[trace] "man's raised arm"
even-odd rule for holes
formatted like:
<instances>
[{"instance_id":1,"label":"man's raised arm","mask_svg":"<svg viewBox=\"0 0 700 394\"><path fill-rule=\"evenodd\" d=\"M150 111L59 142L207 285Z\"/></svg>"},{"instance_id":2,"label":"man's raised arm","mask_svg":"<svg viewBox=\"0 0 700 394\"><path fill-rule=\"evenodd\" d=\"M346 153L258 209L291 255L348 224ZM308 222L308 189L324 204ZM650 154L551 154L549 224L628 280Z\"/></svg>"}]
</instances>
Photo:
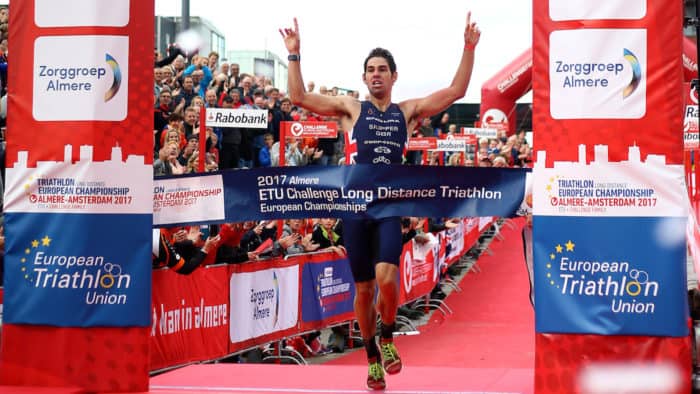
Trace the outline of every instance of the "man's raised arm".
<instances>
[{"instance_id":1,"label":"man's raised arm","mask_svg":"<svg viewBox=\"0 0 700 394\"><path fill-rule=\"evenodd\" d=\"M474 61L474 54L475 48L479 41L481 32L477 27L475 22L471 22L471 12L468 11L464 36L464 47L462 57L455 75L449 87L437 91L424 98L408 100L401 105L405 107L405 113L412 119L419 119L429 117L443 111L457 100L464 97L471 77Z\"/></svg>"},{"instance_id":2,"label":"man's raised arm","mask_svg":"<svg viewBox=\"0 0 700 394\"><path fill-rule=\"evenodd\" d=\"M294 28L287 28L279 29L289 53L288 59L289 63L288 68L288 94L290 99L293 103L318 114L329 116L340 116L350 114L350 99L346 96L328 96L312 93L307 93L304 86L300 65L300 43L298 23L296 18L294 18Z\"/></svg>"}]
</instances>

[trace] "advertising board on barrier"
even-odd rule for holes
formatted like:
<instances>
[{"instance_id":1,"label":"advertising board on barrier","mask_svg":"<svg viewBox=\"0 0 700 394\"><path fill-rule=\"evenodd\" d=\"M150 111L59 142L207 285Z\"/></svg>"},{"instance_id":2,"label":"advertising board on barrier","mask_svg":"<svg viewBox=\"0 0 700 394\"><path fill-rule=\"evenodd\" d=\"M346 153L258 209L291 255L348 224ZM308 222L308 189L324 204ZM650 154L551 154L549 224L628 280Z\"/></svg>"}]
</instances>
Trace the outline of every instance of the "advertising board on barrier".
<instances>
[{"instance_id":1,"label":"advertising board on barrier","mask_svg":"<svg viewBox=\"0 0 700 394\"><path fill-rule=\"evenodd\" d=\"M347 258L330 259L326 254L323 260L318 261L312 256L304 256L305 260L303 265L301 297L302 323L318 322L326 324L332 324L346 320L352 319L355 288L349 263Z\"/></svg>"},{"instance_id":2,"label":"advertising board on barrier","mask_svg":"<svg viewBox=\"0 0 700 394\"><path fill-rule=\"evenodd\" d=\"M650 155L641 163L638 148L631 147L629 161L621 163L608 163L605 146L596 146L596 158L590 165L585 165L585 158L575 163L556 162L554 168L537 167L533 180L534 208L533 229L537 241L534 251L535 267L536 327L539 332L576 333L614 335L642 335L683 336L688 334L686 298L686 266L670 264L686 258L685 228L687 216L682 165L665 165L663 157Z\"/></svg>"},{"instance_id":3,"label":"advertising board on barrier","mask_svg":"<svg viewBox=\"0 0 700 394\"><path fill-rule=\"evenodd\" d=\"M230 324L230 342L235 343L262 336L291 328L297 325L298 319L299 285L299 265L278 268L270 268L249 272L232 272L230 279L230 307L231 311ZM254 269L251 262L250 269Z\"/></svg>"},{"instance_id":4,"label":"advertising board on barrier","mask_svg":"<svg viewBox=\"0 0 700 394\"><path fill-rule=\"evenodd\" d=\"M447 249L445 253L445 261L449 264L460 257L464 251L464 222L460 221L456 227L451 229L446 229L445 234Z\"/></svg>"},{"instance_id":5,"label":"advertising board on barrier","mask_svg":"<svg viewBox=\"0 0 700 394\"><path fill-rule=\"evenodd\" d=\"M478 139L483 138L493 139L497 138L498 130L495 128L478 128L462 127L461 130L462 134L473 135Z\"/></svg>"},{"instance_id":6,"label":"advertising board on barrier","mask_svg":"<svg viewBox=\"0 0 700 394\"><path fill-rule=\"evenodd\" d=\"M437 137L414 137L408 139L407 150L412 151L433 150L437 148Z\"/></svg>"},{"instance_id":7,"label":"advertising board on barrier","mask_svg":"<svg viewBox=\"0 0 700 394\"><path fill-rule=\"evenodd\" d=\"M282 135L289 137L305 137L328 138L336 138L338 127L336 122L302 121L297 122L283 121L280 124Z\"/></svg>"},{"instance_id":8,"label":"advertising board on barrier","mask_svg":"<svg viewBox=\"0 0 700 394\"><path fill-rule=\"evenodd\" d=\"M228 266L217 266L198 269L188 275L182 275L167 269L154 271L153 278L151 343L151 353L150 369L154 370L193 361L214 359L228 354L229 311L228 280Z\"/></svg>"},{"instance_id":9,"label":"advertising board on barrier","mask_svg":"<svg viewBox=\"0 0 700 394\"><path fill-rule=\"evenodd\" d=\"M425 233L429 238L428 242L419 243L414 239L404 244L401 256L401 263L399 267L400 285L400 303L404 303L409 302L429 293L435 286L437 282L439 271L438 266L438 261L435 256L436 246L439 250L439 241L433 234Z\"/></svg>"}]
</instances>

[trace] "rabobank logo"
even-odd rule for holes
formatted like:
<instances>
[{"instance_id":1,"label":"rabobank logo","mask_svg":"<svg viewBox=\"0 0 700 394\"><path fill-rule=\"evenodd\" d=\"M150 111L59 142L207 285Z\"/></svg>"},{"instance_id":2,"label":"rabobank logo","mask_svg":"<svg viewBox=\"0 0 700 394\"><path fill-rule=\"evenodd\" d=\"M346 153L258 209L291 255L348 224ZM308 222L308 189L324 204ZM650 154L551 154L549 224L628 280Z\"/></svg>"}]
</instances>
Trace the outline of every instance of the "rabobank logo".
<instances>
[{"instance_id":1,"label":"rabobank logo","mask_svg":"<svg viewBox=\"0 0 700 394\"><path fill-rule=\"evenodd\" d=\"M661 291L660 283L650 276L646 271L635 267L635 263L622 258L603 261L578 253L575 240L569 239L551 246L543 270L545 277L536 280L543 280L563 297L590 298L595 299L605 305L610 314L645 314L650 315L656 312L657 299ZM581 250L596 250L596 248L585 247Z\"/></svg>"},{"instance_id":2,"label":"rabobank logo","mask_svg":"<svg viewBox=\"0 0 700 394\"><path fill-rule=\"evenodd\" d=\"M127 84L122 82L128 81L128 36L52 36L37 38L34 46L33 107L34 118L39 121L95 120L118 121L125 119L127 113L128 93ZM68 52L72 56L64 56Z\"/></svg>"},{"instance_id":3,"label":"rabobank logo","mask_svg":"<svg viewBox=\"0 0 700 394\"><path fill-rule=\"evenodd\" d=\"M121 265L101 255L74 255L56 251L54 238L48 235L34 237L23 249L19 255L18 265L27 286L37 290L46 290L54 292L67 292L79 295L86 305L126 305L128 300L128 294L131 283L131 275L123 269Z\"/></svg>"},{"instance_id":4,"label":"rabobank logo","mask_svg":"<svg viewBox=\"0 0 700 394\"><path fill-rule=\"evenodd\" d=\"M554 119L635 119L643 117L646 112L646 31L642 29L587 29L577 30L554 31L550 36L550 102L551 114Z\"/></svg>"}]
</instances>

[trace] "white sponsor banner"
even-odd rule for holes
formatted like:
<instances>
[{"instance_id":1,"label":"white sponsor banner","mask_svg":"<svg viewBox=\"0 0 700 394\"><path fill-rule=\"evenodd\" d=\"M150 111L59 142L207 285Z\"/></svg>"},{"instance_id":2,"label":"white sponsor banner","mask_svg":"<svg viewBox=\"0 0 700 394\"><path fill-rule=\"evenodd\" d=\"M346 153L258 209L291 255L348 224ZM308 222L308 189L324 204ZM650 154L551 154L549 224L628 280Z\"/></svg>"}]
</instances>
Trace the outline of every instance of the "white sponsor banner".
<instances>
[{"instance_id":1,"label":"white sponsor banner","mask_svg":"<svg viewBox=\"0 0 700 394\"><path fill-rule=\"evenodd\" d=\"M437 146L436 151L456 152L464 152L466 149L466 141L462 139L437 139Z\"/></svg>"},{"instance_id":2,"label":"white sponsor banner","mask_svg":"<svg viewBox=\"0 0 700 394\"><path fill-rule=\"evenodd\" d=\"M129 38L125 36L44 36L36 39L34 46L33 95L33 116L38 121L121 121L126 118L127 108L129 72L128 67L129 49Z\"/></svg>"},{"instance_id":3,"label":"white sponsor banner","mask_svg":"<svg viewBox=\"0 0 700 394\"><path fill-rule=\"evenodd\" d=\"M493 139L497 138L497 129L489 128L474 128L464 127L461 129L463 134L472 134L479 138L484 138Z\"/></svg>"},{"instance_id":4,"label":"white sponsor banner","mask_svg":"<svg viewBox=\"0 0 700 394\"><path fill-rule=\"evenodd\" d=\"M687 208L685 202L687 192L684 183L684 169L682 165L667 165L663 156L649 155L644 162L640 160L639 147L630 147L628 160L620 162L607 162L607 146L597 145L595 149L595 159L588 165L583 157L577 162L555 162L553 168L544 168L544 152L540 152L533 173L533 211L534 215L565 216L649 217L687 217ZM579 155L584 154L586 147L581 147Z\"/></svg>"},{"instance_id":5,"label":"white sponsor banner","mask_svg":"<svg viewBox=\"0 0 700 394\"><path fill-rule=\"evenodd\" d=\"M452 259L461 255L465 246L464 243L464 224L461 220L456 228L448 229L445 230L445 235L448 240L448 244L451 245L449 252L447 252L445 257L448 261Z\"/></svg>"},{"instance_id":6,"label":"white sponsor banner","mask_svg":"<svg viewBox=\"0 0 700 394\"><path fill-rule=\"evenodd\" d=\"M155 180L153 194L153 222L155 226L169 223L202 222L221 220L225 219L225 213L223 181L221 175L211 175L210 176L180 177Z\"/></svg>"},{"instance_id":7,"label":"white sponsor banner","mask_svg":"<svg viewBox=\"0 0 700 394\"><path fill-rule=\"evenodd\" d=\"M289 267L268 269L254 272L235 273L230 276L230 303L231 307L230 328L230 339L232 343L239 342L294 327L298 321L299 289L299 265Z\"/></svg>"},{"instance_id":8,"label":"white sponsor banner","mask_svg":"<svg viewBox=\"0 0 700 394\"><path fill-rule=\"evenodd\" d=\"M251 128L267 128L268 112L266 109L233 109L211 108L206 108L206 125L212 127L228 127Z\"/></svg>"},{"instance_id":9,"label":"white sponsor banner","mask_svg":"<svg viewBox=\"0 0 700 394\"><path fill-rule=\"evenodd\" d=\"M555 21L574 20L603 19L640 19L646 16L646 0L549 0L549 10L550 18Z\"/></svg>"},{"instance_id":10,"label":"white sponsor banner","mask_svg":"<svg viewBox=\"0 0 700 394\"><path fill-rule=\"evenodd\" d=\"M550 36L550 55L549 64L551 115L553 119L640 119L646 114L647 34L645 29L579 29L552 32Z\"/></svg>"},{"instance_id":11,"label":"white sponsor banner","mask_svg":"<svg viewBox=\"0 0 700 394\"><path fill-rule=\"evenodd\" d=\"M488 225L490 225L493 219L493 217L489 217L479 217L479 221L478 225L479 227L479 231L483 231Z\"/></svg>"},{"instance_id":12,"label":"white sponsor banner","mask_svg":"<svg viewBox=\"0 0 700 394\"><path fill-rule=\"evenodd\" d=\"M123 160L121 148L113 146L111 160L96 162L92 161L93 146L81 145L79 161L72 163L72 145L66 145L64 152L64 161L38 161L34 167L28 167L29 154L25 151L18 152L18 161L6 170L7 182L5 200L5 210L9 212L53 213L101 213L105 214L126 213L146 214L152 211L152 192L143 186L152 183L152 166L144 163L145 157L131 155Z\"/></svg>"},{"instance_id":13,"label":"white sponsor banner","mask_svg":"<svg viewBox=\"0 0 700 394\"><path fill-rule=\"evenodd\" d=\"M129 23L130 0L113 0L107 1L85 0L35 0L35 22L38 27L106 26L124 27Z\"/></svg>"}]
</instances>

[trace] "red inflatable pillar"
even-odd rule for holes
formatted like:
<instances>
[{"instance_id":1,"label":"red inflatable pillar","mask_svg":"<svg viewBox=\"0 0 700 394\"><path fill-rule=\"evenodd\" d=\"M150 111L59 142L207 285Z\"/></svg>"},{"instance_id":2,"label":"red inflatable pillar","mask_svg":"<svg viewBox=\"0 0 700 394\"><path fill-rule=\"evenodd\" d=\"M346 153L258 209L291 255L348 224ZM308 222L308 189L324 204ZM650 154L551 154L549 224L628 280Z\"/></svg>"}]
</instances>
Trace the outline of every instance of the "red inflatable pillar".
<instances>
[{"instance_id":1,"label":"red inflatable pillar","mask_svg":"<svg viewBox=\"0 0 700 394\"><path fill-rule=\"evenodd\" d=\"M486 82L482 85L480 113L481 127L485 127L489 124L500 124L507 123L509 134L515 133L516 124L516 100L532 89L532 51L530 47L516 58L509 64Z\"/></svg>"}]
</instances>

